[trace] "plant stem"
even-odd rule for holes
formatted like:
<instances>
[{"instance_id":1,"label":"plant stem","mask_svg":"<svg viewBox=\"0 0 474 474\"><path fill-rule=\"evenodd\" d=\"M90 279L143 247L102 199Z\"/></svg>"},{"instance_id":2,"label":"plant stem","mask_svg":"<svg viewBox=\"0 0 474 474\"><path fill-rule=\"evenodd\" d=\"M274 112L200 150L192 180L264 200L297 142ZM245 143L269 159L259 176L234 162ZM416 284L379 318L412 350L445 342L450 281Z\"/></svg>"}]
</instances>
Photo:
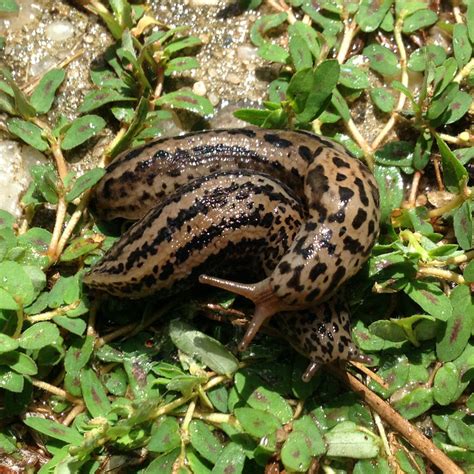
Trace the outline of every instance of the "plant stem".
<instances>
[{"instance_id":1,"label":"plant stem","mask_svg":"<svg viewBox=\"0 0 474 474\"><path fill-rule=\"evenodd\" d=\"M456 283L457 284L466 284L465 280L463 276L459 274L449 270L444 270L439 268L429 267L422 267L418 269L417 275L432 277Z\"/></svg>"},{"instance_id":2,"label":"plant stem","mask_svg":"<svg viewBox=\"0 0 474 474\"><path fill-rule=\"evenodd\" d=\"M77 224L82 216L83 213L88 204L90 196L90 190L83 195L79 204L76 209L72 215L61 236L58 242L57 247L57 254L59 257L62 253Z\"/></svg>"},{"instance_id":3,"label":"plant stem","mask_svg":"<svg viewBox=\"0 0 474 474\"><path fill-rule=\"evenodd\" d=\"M20 337L22 331L24 320L24 313L23 306L21 302L17 302L19 308L16 312L17 318L17 322L15 331L13 335L12 336L13 339L16 339Z\"/></svg>"},{"instance_id":4,"label":"plant stem","mask_svg":"<svg viewBox=\"0 0 474 474\"><path fill-rule=\"evenodd\" d=\"M326 367L326 370L341 381L361 397L363 401L373 409L386 422L401 434L411 445L425 456L443 472L453 474L463 474L462 470L443 452L432 442L421 433L418 429L405 419L388 404L369 389L354 376L341 370L332 365Z\"/></svg>"},{"instance_id":5,"label":"plant stem","mask_svg":"<svg viewBox=\"0 0 474 474\"><path fill-rule=\"evenodd\" d=\"M54 318L54 317L63 315L69 311L75 309L79 305L79 301L70 304L53 310L36 315L30 316L26 318L30 323L34 323L42 321L48 321Z\"/></svg>"},{"instance_id":6,"label":"plant stem","mask_svg":"<svg viewBox=\"0 0 474 474\"><path fill-rule=\"evenodd\" d=\"M395 26L394 31L395 40L398 48L400 57L401 79L401 83L407 88L409 81L407 67L407 55L401 32L403 23L403 19L398 19ZM389 120L371 145L371 149L374 150L378 148L396 123L398 113L402 111L405 104L406 98L404 93L400 92L397 105Z\"/></svg>"},{"instance_id":7,"label":"plant stem","mask_svg":"<svg viewBox=\"0 0 474 474\"><path fill-rule=\"evenodd\" d=\"M46 382L32 378L32 385L43 390L60 397L65 399L75 404L83 404L83 400L76 398L64 390L57 387Z\"/></svg>"},{"instance_id":8,"label":"plant stem","mask_svg":"<svg viewBox=\"0 0 474 474\"><path fill-rule=\"evenodd\" d=\"M347 129L363 152L365 157L366 163L370 170L373 171L374 167L374 160L372 150L368 143L362 135L351 117L345 124Z\"/></svg>"},{"instance_id":9,"label":"plant stem","mask_svg":"<svg viewBox=\"0 0 474 474\"><path fill-rule=\"evenodd\" d=\"M336 58L339 64L343 64L350 49L352 42L358 31L359 27L356 22L349 18L344 18L344 32L340 47Z\"/></svg>"},{"instance_id":10,"label":"plant stem","mask_svg":"<svg viewBox=\"0 0 474 474\"><path fill-rule=\"evenodd\" d=\"M456 76L453 80L453 82L455 82L460 83L464 78L468 76L474 67L474 59L471 59Z\"/></svg>"},{"instance_id":11,"label":"plant stem","mask_svg":"<svg viewBox=\"0 0 474 474\"><path fill-rule=\"evenodd\" d=\"M428 265L433 266L438 266L459 265L469 261L473 259L474 259L474 250L470 250L470 251L464 253L464 254L448 258L445 260L434 260L430 262L428 262Z\"/></svg>"},{"instance_id":12,"label":"plant stem","mask_svg":"<svg viewBox=\"0 0 474 474\"><path fill-rule=\"evenodd\" d=\"M453 199L446 204L438 208L430 210L427 215L431 218L439 217L451 211L456 208L463 203L465 199L463 195L459 194L457 194Z\"/></svg>"},{"instance_id":13,"label":"plant stem","mask_svg":"<svg viewBox=\"0 0 474 474\"><path fill-rule=\"evenodd\" d=\"M67 212L67 205L64 196L60 196L57 207L55 223L53 233L47 254L50 259L50 265L56 262L59 256L57 249L58 249L58 242L59 242Z\"/></svg>"}]
</instances>

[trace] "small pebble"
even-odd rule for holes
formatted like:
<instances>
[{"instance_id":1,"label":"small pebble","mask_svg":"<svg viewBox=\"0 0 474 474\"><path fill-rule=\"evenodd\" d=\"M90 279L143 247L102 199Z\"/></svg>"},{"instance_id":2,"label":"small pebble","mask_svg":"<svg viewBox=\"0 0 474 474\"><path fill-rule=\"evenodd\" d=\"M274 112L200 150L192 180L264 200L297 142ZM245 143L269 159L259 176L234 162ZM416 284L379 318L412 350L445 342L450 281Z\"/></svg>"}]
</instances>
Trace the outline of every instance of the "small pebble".
<instances>
[{"instance_id":1,"label":"small pebble","mask_svg":"<svg viewBox=\"0 0 474 474\"><path fill-rule=\"evenodd\" d=\"M215 6L219 5L221 0L190 0L189 5L192 7L197 8L195 7L211 6Z\"/></svg>"},{"instance_id":2,"label":"small pebble","mask_svg":"<svg viewBox=\"0 0 474 474\"><path fill-rule=\"evenodd\" d=\"M229 73L227 76L227 81L233 84L240 84L241 80L241 79L237 74L233 73Z\"/></svg>"},{"instance_id":3,"label":"small pebble","mask_svg":"<svg viewBox=\"0 0 474 474\"><path fill-rule=\"evenodd\" d=\"M193 84L193 92L198 95L201 96L205 96L207 91L206 85L205 85L203 81L199 81Z\"/></svg>"},{"instance_id":4,"label":"small pebble","mask_svg":"<svg viewBox=\"0 0 474 474\"><path fill-rule=\"evenodd\" d=\"M74 28L72 24L66 21L58 21L48 25L45 30L46 37L51 40L57 42L66 40L70 38L74 35Z\"/></svg>"}]
</instances>

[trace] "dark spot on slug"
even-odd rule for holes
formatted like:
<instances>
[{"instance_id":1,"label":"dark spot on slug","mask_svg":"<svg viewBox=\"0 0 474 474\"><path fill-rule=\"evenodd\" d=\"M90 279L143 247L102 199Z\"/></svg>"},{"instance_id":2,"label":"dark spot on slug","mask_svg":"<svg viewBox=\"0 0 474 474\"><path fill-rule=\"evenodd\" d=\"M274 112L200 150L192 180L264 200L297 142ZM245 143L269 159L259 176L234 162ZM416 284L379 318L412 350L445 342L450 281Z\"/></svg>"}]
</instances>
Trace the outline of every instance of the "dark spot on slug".
<instances>
[{"instance_id":1,"label":"dark spot on slug","mask_svg":"<svg viewBox=\"0 0 474 474\"><path fill-rule=\"evenodd\" d=\"M367 218L367 213L364 209L360 208L359 209L357 213L352 222L352 225L354 229L359 229L366 220Z\"/></svg>"},{"instance_id":2,"label":"dark spot on slug","mask_svg":"<svg viewBox=\"0 0 474 474\"><path fill-rule=\"evenodd\" d=\"M264 136L264 140L274 146L278 148L287 148L291 146L292 142L283 138L276 134L266 133Z\"/></svg>"}]
</instances>

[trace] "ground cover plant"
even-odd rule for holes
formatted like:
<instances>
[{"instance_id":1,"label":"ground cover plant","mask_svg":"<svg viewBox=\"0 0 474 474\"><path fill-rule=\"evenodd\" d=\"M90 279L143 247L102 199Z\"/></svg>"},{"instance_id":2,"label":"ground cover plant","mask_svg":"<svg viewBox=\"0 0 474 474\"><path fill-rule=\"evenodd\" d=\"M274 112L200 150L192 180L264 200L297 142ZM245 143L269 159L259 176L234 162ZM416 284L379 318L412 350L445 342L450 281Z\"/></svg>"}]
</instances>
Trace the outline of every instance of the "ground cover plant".
<instances>
[{"instance_id":1,"label":"ground cover plant","mask_svg":"<svg viewBox=\"0 0 474 474\"><path fill-rule=\"evenodd\" d=\"M235 115L261 127L305 129L333 137L372 168L381 189L383 232L364 270L345 290L352 310L353 337L358 346L373 358L373 366L329 367L306 385L300 378L307 362L274 336L261 336L241 355L234 350L242 333L241 320L251 308L237 304L228 294L217 292L198 297L128 303L109 297L90 297L80 280L117 237L113 230L99 227L87 211L89 191L103 174L103 167L122 151L158 135L177 109L206 117L214 113L210 101L186 88L172 90L168 78L200 66L193 54L201 43L185 26L170 29L154 18L145 4L123 0L84 0L75 3L105 23L115 42L104 54L104 62L90 70L91 87L73 121L60 116L54 124L49 119L56 92L66 77L67 69L50 69L28 95L15 82L6 64L0 70L0 107L5 117L5 132L50 156L50 164L32 167L32 183L24 197L25 219L19 221L0 210L0 462L39 472L100 472L121 468L138 472L345 472L368 473L405 472L471 472L474 468L474 400L470 383L474 373L474 308L470 294L474 280L472 213L472 114L474 3L458 1L447 7L437 2L394 0L340 2L336 0L251 1L240 6L264 11L249 33L258 54L279 73L270 84L261 109L240 109ZM76 177L63 155L102 133L107 125L115 132L98 167ZM382 127L373 140L366 138L357 117L360 103L372 106ZM53 231L32 224L34 216L47 205L56 211ZM0 0L1 11L15 11L15 0ZM433 43L434 30L446 45Z\"/></svg>"}]
</instances>

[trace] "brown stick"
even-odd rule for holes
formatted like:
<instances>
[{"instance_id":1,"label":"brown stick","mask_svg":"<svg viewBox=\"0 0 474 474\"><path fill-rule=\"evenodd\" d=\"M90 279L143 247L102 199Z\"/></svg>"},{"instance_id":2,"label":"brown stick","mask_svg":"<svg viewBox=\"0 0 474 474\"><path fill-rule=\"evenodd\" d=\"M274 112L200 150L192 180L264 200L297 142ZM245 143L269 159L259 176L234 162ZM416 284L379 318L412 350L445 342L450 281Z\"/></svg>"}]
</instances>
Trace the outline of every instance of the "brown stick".
<instances>
[{"instance_id":1,"label":"brown stick","mask_svg":"<svg viewBox=\"0 0 474 474\"><path fill-rule=\"evenodd\" d=\"M410 422L405 419L386 402L370 390L354 376L334 366L327 366L327 370L348 386L361 397L363 401L379 414L381 418L396 430L416 449L426 457L443 472L453 474L463 474L464 471L459 468L447 455L438 448L415 427Z\"/></svg>"}]
</instances>

